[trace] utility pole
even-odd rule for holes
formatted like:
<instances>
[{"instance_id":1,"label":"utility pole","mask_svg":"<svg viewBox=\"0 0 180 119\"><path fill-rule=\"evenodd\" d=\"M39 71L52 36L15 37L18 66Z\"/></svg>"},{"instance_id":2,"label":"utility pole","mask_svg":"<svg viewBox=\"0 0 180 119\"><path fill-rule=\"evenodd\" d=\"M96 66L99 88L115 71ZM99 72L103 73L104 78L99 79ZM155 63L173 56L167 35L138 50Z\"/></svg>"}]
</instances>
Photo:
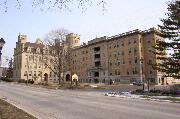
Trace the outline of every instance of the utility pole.
<instances>
[{"instance_id":1,"label":"utility pole","mask_svg":"<svg viewBox=\"0 0 180 119\"><path fill-rule=\"evenodd\" d=\"M27 54L26 62L27 60L27 76L26 85L28 85L29 73L29 61L28 60L29 56Z\"/></svg>"}]
</instances>

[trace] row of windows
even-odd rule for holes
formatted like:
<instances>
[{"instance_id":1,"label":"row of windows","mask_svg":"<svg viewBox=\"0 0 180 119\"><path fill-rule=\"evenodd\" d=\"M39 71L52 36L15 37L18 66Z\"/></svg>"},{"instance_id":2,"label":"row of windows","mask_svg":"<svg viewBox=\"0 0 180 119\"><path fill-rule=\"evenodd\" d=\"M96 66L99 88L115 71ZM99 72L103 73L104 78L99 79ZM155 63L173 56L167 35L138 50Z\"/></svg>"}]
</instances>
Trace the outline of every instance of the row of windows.
<instances>
[{"instance_id":1,"label":"row of windows","mask_svg":"<svg viewBox=\"0 0 180 119\"><path fill-rule=\"evenodd\" d=\"M120 60L116 61L116 59L114 62L110 61L109 64L111 67L114 63L115 66L120 66L122 64L126 64L126 63L125 59L122 59L122 63ZM138 63L137 57L135 57L134 62L135 64ZM132 64L132 62L133 61L129 60L129 64Z\"/></svg>"},{"instance_id":2,"label":"row of windows","mask_svg":"<svg viewBox=\"0 0 180 119\"><path fill-rule=\"evenodd\" d=\"M35 72L37 71L32 72L34 71L29 71L29 74L28 71L25 71L24 74L24 76L28 76L26 75L33 76L42 76L42 72L41 71ZM54 76L52 72L50 72L49 77L57 77L56 73L57 74L58 73L54 72Z\"/></svg>"},{"instance_id":3,"label":"row of windows","mask_svg":"<svg viewBox=\"0 0 180 119\"><path fill-rule=\"evenodd\" d=\"M127 70L126 75L133 75L138 74L138 71L135 70L130 72L130 71ZM120 70L115 70L115 72L113 74L111 71L109 75L111 76L114 75L121 75L121 74Z\"/></svg>"},{"instance_id":4,"label":"row of windows","mask_svg":"<svg viewBox=\"0 0 180 119\"><path fill-rule=\"evenodd\" d=\"M134 75L138 74L138 72L135 68L133 71L129 71L127 68L126 75ZM115 75L121 75L121 74L120 70L115 70L114 73L110 72L109 74L110 76ZM153 74L153 70L152 72L150 69L149 74Z\"/></svg>"},{"instance_id":5,"label":"row of windows","mask_svg":"<svg viewBox=\"0 0 180 119\"><path fill-rule=\"evenodd\" d=\"M40 53L42 52L43 54L47 54L52 53L50 54L55 54L55 51L53 50L49 50L47 49L42 51L44 52L40 51L42 50L38 48L36 49L29 47L24 49L26 50L24 51L28 51L26 52L31 53L31 52L35 53L33 52Z\"/></svg>"},{"instance_id":6,"label":"row of windows","mask_svg":"<svg viewBox=\"0 0 180 119\"><path fill-rule=\"evenodd\" d=\"M114 63L114 66L120 66L122 64L126 64L126 62L123 58L122 61L122 63L119 59L118 62L116 59L113 63L113 61L109 61L109 65L112 66ZM137 58L136 56L134 60L133 59L134 63L133 61L134 64L140 63L140 60L139 63ZM152 59L149 59L147 63L148 64L152 64L153 63ZM128 62L130 65L131 63L132 65L132 60L128 60Z\"/></svg>"},{"instance_id":7,"label":"row of windows","mask_svg":"<svg viewBox=\"0 0 180 119\"><path fill-rule=\"evenodd\" d=\"M118 47L122 46L126 46L124 45L125 43L123 41L122 42L118 43L120 42L113 43L111 44L116 44L112 47L110 44L109 49ZM131 41L133 40L129 40L128 43L128 45L131 45L132 43L136 44L137 42L137 40ZM140 38L140 42L141 44L141 40Z\"/></svg>"}]
</instances>

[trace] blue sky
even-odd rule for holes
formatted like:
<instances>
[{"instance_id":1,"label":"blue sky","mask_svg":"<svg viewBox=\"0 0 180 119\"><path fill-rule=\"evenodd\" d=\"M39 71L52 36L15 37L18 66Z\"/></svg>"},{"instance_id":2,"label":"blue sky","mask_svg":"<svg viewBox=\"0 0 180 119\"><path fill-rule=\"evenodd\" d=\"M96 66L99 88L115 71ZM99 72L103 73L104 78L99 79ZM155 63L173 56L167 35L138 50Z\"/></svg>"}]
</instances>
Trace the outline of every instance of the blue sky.
<instances>
[{"instance_id":1,"label":"blue sky","mask_svg":"<svg viewBox=\"0 0 180 119\"><path fill-rule=\"evenodd\" d=\"M23 5L19 11L14 6L16 5L10 0L9 5L8 12L6 13L3 12L3 8L1 6L0 17L0 37L4 38L6 42L5 46L3 50L3 56L9 56L9 57L13 56L13 50L15 46L17 41L17 37L19 33L26 34L28 37L28 41L35 42L36 38L43 38L46 33L54 29L63 28L75 33L80 34L81 38L81 43L92 39L96 37L105 36L110 36L115 35L132 30L137 29L143 30L148 29L152 27L157 27L157 24L160 24L160 18L165 18L165 12L167 12L167 3L166 5L167 0L106 0L108 4L106 5L107 11L103 13L101 7L96 5L98 3L95 3L89 8L84 12L76 7L72 7L72 12L66 11L67 10L59 11L54 11L42 12L38 9L33 9L31 6L30 0L20 0L23 1L27 1Z\"/></svg>"}]
</instances>

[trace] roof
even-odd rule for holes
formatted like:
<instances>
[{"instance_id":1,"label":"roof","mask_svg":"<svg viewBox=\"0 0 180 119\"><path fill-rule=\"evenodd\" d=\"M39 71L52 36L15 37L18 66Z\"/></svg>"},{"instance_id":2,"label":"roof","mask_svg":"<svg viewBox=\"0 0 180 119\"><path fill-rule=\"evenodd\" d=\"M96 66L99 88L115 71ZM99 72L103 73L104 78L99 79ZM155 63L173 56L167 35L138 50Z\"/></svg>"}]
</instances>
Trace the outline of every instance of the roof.
<instances>
[{"instance_id":1,"label":"roof","mask_svg":"<svg viewBox=\"0 0 180 119\"><path fill-rule=\"evenodd\" d=\"M38 48L43 48L45 46L42 44L40 44L27 42L25 43L25 47L29 47Z\"/></svg>"}]
</instances>

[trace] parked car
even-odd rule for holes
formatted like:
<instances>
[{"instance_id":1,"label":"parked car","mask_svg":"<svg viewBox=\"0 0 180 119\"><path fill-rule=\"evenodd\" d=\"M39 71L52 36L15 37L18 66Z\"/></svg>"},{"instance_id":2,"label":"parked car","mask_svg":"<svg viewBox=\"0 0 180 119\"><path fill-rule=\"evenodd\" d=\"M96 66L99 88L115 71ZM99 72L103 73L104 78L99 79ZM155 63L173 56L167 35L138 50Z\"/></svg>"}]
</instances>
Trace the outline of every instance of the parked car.
<instances>
[{"instance_id":1,"label":"parked car","mask_svg":"<svg viewBox=\"0 0 180 119\"><path fill-rule=\"evenodd\" d=\"M132 82L133 85L142 86L144 84L140 81L138 82Z\"/></svg>"}]
</instances>

